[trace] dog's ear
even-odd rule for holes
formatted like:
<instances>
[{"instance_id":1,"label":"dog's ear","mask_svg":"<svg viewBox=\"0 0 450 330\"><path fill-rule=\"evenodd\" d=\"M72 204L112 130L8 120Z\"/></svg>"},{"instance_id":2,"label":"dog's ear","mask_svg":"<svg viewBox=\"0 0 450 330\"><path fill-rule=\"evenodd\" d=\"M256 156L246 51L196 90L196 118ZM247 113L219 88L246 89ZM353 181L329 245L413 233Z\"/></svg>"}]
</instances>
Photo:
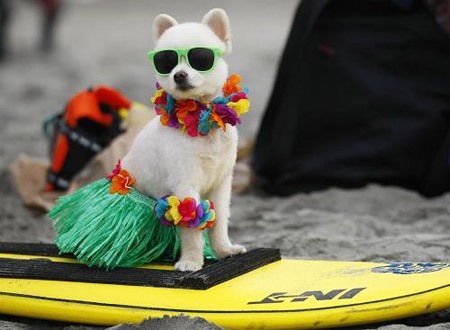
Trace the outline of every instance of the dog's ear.
<instances>
[{"instance_id":1,"label":"dog's ear","mask_svg":"<svg viewBox=\"0 0 450 330\"><path fill-rule=\"evenodd\" d=\"M170 16L166 14L159 14L155 19L153 23L153 38L155 43L156 43L164 32L171 27L177 25L178 23L175 19Z\"/></svg>"},{"instance_id":2,"label":"dog's ear","mask_svg":"<svg viewBox=\"0 0 450 330\"><path fill-rule=\"evenodd\" d=\"M224 10L219 8L215 8L208 12L203 18L202 23L206 25L225 43L226 47L226 53L230 53L232 49L231 38L232 38L230 25L228 16Z\"/></svg>"}]
</instances>

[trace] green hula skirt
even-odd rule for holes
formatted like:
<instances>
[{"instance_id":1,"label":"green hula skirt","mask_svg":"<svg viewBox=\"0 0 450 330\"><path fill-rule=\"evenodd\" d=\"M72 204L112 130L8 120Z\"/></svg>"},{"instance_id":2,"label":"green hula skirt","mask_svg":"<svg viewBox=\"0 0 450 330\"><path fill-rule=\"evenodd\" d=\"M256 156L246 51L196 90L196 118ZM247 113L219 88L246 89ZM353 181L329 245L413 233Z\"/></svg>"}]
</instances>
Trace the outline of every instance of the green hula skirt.
<instances>
[{"instance_id":1,"label":"green hula skirt","mask_svg":"<svg viewBox=\"0 0 450 330\"><path fill-rule=\"evenodd\" d=\"M59 198L56 205L50 210L49 216L53 222L57 235L55 243L59 248L61 253L72 253L81 261L91 266L95 265L111 269L118 267L134 267L142 265L164 256L166 261L175 261L180 252L180 242L177 226L169 227L164 226L154 214L153 210L156 200L142 194L132 187L128 194L110 194L111 181L105 178L92 183L78 190L72 194ZM205 257L210 258L216 258L210 248L205 229Z\"/></svg>"}]
</instances>

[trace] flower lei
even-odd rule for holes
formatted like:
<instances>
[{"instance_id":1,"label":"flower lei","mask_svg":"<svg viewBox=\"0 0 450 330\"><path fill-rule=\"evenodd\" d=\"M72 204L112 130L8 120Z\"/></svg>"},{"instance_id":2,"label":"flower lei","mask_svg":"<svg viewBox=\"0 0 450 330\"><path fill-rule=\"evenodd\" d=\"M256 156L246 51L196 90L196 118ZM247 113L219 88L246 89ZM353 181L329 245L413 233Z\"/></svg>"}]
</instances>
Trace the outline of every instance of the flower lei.
<instances>
[{"instance_id":1,"label":"flower lei","mask_svg":"<svg viewBox=\"0 0 450 330\"><path fill-rule=\"evenodd\" d=\"M158 199L152 210L155 215L164 226L170 227L176 225L183 227L205 229L214 226L216 215L215 217L214 202L207 200L203 200L197 206L194 198L186 197L182 202L175 196L165 196ZM112 182L109 188L109 194L114 194L127 195L130 191L131 187L136 181L130 176L129 172L121 168L121 161L119 160L116 166L113 170L111 174L106 177Z\"/></svg>"},{"instance_id":2,"label":"flower lei","mask_svg":"<svg viewBox=\"0 0 450 330\"><path fill-rule=\"evenodd\" d=\"M158 199L158 200L154 207L154 212L164 226L170 227L176 225L183 227L204 229L212 227L214 225L216 216L215 217L214 202L207 200L203 200L197 206L195 201L193 198L187 197L181 202L176 196L170 195Z\"/></svg>"},{"instance_id":3,"label":"flower lei","mask_svg":"<svg viewBox=\"0 0 450 330\"><path fill-rule=\"evenodd\" d=\"M156 113L161 116L160 119L162 125L179 129L183 132L187 131L188 135L194 137L207 135L213 127L214 129L221 128L226 132L226 124L235 126L241 123L240 116L248 111L250 106L250 102L247 98L248 90L237 85L243 80L239 75L233 73L225 83L222 89L223 96L218 97L211 102L204 103L190 99L184 100L175 100L170 94L165 91L157 84L157 91L151 100L155 105Z\"/></svg>"}]
</instances>

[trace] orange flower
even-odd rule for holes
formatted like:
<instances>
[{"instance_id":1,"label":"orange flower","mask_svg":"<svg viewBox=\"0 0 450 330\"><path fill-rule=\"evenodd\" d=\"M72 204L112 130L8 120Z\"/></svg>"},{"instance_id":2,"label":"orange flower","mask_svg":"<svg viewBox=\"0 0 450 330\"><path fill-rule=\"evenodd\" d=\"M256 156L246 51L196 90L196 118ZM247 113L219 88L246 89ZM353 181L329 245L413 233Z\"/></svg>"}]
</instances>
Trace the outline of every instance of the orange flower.
<instances>
[{"instance_id":1,"label":"orange flower","mask_svg":"<svg viewBox=\"0 0 450 330\"><path fill-rule=\"evenodd\" d=\"M238 92L243 89L242 88L242 87L236 85L242 81L242 79L239 75L235 74L232 74L228 80L225 83L222 90L225 98L226 98L230 95Z\"/></svg>"},{"instance_id":2,"label":"orange flower","mask_svg":"<svg viewBox=\"0 0 450 330\"><path fill-rule=\"evenodd\" d=\"M160 118L161 124L164 124L162 125L167 126L170 120L170 118L166 111L163 111L161 116Z\"/></svg>"},{"instance_id":3,"label":"orange flower","mask_svg":"<svg viewBox=\"0 0 450 330\"><path fill-rule=\"evenodd\" d=\"M112 194L118 193L119 194L124 195L129 193L131 185L135 183L134 179L130 177L128 171L122 169L117 175L113 177L111 181L110 192Z\"/></svg>"},{"instance_id":4,"label":"orange flower","mask_svg":"<svg viewBox=\"0 0 450 330\"><path fill-rule=\"evenodd\" d=\"M213 112L211 114L211 119L212 121L217 123L217 125L223 129L225 131L226 131L226 127L225 124L222 119L217 113Z\"/></svg>"},{"instance_id":5,"label":"orange flower","mask_svg":"<svg viewBox=\"0 0 450 330\"><path fill-rule=\"evenodd\" d=\"M177 116L178 118L185 119L187 116L189 112L193 112L197 110L197 104L198 103L193 100L179 100L176 102Z\"/></svg>"}]
</instances>

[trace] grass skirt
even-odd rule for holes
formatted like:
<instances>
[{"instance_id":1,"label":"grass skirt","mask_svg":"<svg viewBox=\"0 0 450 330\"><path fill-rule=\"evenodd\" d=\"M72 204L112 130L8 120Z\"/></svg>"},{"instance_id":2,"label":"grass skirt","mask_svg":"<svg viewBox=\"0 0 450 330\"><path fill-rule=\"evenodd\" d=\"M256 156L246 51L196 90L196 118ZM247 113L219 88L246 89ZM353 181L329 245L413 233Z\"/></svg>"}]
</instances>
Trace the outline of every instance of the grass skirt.
<instances>
[{"instance_id":1,"label":"grass skirt","mask_svg":"<svg viewBox=\"0 0 450 330\"><path fill-rule=\"evenodd\" d=\"M72 194L59 198L56 205L51 210L49 215L53 222L57 235L55 242L62 253L73 253L77 258L90 266L96 265L110 269L117 267L133 267L148 263L162 256L167 256L171 261L175 261L180 251L180 241L177 226L167 227L161 224L159 220L154 214L153 210L156 200L148 197L131 188L127 195L110 194L109 189L112 183L107 179L101 179L82 188ZM210 248L205 230L205 257L214 259L214 255Z\"/></svg>"}]
</instances>

